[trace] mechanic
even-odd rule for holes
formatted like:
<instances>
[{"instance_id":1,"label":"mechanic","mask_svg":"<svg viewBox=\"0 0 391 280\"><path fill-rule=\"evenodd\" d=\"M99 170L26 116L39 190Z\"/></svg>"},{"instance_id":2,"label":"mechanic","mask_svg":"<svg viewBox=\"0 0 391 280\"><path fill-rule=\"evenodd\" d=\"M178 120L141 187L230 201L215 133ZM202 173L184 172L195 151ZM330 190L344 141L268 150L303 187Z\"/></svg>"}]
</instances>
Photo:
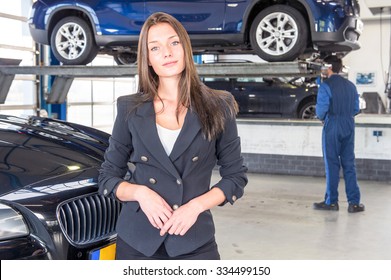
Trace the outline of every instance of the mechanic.
<instances>
[{"instance_id":1,"label":"mechanic","mask_svg":"<svg viewBox=\"0 0 391 280\"><path fill-rule=\"evenodd\" d=\"M356 88L354 84L345 78L337 74L341 72L343 64L341 59L333 55L325 58L327 79L324 80L319 89L317 98L316 111L317 117L323 122L322 141L322 146L326 177L326 187L325 200L313 205L315 210L339 210L338 199L338 189L340 168L342 166L347 198L349 203L348 212L353 213L364 211L365 209L364 205L360 203L360 192L356 177L355 156L354 152L355 130L355 123L354 118L359 112L359 96Z\"/></svg>"}]
</instances>

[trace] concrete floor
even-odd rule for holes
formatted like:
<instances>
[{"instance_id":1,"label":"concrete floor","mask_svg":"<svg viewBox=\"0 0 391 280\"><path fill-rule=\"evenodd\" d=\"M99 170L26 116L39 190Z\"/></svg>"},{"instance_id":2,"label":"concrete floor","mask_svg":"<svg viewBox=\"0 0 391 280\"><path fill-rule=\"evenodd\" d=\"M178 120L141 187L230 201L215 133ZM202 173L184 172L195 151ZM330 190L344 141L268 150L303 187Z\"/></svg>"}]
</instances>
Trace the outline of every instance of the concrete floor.
<instances>
[{"instance_id":1,"label":"concrete floor","mask_svg":"<svg viewBox=\"0 0 391 280\"><path fill-rule=\"evenodd\" d=\"M323 200L325 185L325 178L319 178L300 176L285 176L258 174L249 174L249 183L246 187L244 196L232 206L228 205L212 209L216 225L216 238L222 259L229 260L335 260L391 260L391 182L360 181L361 196L366 208L365 212L351 214L347 212L347 202L342 179L339 188L339 211L319 211L311 209L313 202L319 202Z\"/></svg>"}]
</instances>

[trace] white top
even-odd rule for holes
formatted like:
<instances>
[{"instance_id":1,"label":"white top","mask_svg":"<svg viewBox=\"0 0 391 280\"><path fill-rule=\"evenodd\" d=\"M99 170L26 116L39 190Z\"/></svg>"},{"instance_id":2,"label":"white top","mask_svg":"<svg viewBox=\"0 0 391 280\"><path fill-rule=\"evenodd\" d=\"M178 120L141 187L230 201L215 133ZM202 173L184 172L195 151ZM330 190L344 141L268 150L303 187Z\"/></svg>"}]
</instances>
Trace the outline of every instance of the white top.
<instances>
[{"instance_id":1,"label":"white top","mask_svg":"<svg viewBox=\"0 0 391 280\"><path fill-rule=\"evenodd\" d=\"M168 129L163 127L158 124L156 124L157 128L157 131L161 142L168 156L170 154L182 128L175 130Z\"/></svg>"}]
</instances>

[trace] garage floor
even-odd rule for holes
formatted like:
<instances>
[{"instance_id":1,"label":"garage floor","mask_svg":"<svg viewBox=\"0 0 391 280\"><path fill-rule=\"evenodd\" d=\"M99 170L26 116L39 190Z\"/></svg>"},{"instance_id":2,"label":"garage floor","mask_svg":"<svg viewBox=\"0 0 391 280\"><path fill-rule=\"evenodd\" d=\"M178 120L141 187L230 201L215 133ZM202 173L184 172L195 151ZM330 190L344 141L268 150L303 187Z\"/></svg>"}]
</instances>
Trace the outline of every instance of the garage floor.
<instances>
[{"instance_id":1,"label":"garage floor","mask_svg":"<svg viewBox=\"0 0 391 280\"><path fill-rule=\"evenodd\" d=\"M249 174L249 183L246 188L245 195L232 206L218 207L213 210L216 227L216 237L222 259L229 260L239 259L291 260L344 260L348 259L381 260L391 260L391 182L360 181L361 196L366 208L365 212L351 214L347 212L347 204L343 180L341 180L339 191L340 191L339 211L318 211L312 209L312 204L323 200L325 185L325 178L319 178L300 176L286 176L255 174Z\"/></svg>"}]
</instances>

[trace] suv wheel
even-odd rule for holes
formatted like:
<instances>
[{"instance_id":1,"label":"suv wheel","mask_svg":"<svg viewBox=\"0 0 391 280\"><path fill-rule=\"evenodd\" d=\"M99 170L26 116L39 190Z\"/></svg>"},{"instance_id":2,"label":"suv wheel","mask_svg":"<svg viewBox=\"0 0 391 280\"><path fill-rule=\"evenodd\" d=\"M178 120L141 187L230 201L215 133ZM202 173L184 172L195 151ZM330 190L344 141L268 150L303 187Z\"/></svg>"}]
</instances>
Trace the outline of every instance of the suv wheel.
<instances>
[{"instance_id":1,"label":"suv wheel","mask_svg":"<svg viewBox=\"0 0 391 280\"><path fill-rule=\"evenodd\" d=\"M115 62L119 65L131 65L136 63L137 59L137 54L135 53L118 53L114 55L113 55Z\"/></svg>"},{"instance_id":2,"label":"suv wheel","mask_svg":"<svg viewBox=\"0 0 391 280\"><path fill-rule=\"evenodd\" d=\"M316 113L316 101L309 101L302 106L299 111L298 116L301 119L315 119L317 118Z\"/></svg>"},{"instance_id":3,"label":"suv wheel","mask_svg":"<svg viewBox=\"0 0 391 280\"><path fill-rule=\"evenodd\" d=\"M93 60L97 54L99 49L95 42L90 26L81 18L71 16L62 19L56 24L51 35L51 47L54 55L61 63L69 65L83 65L87 64Z\"/></svg>"},{"instance_id":4,"label":"suv wheel","mask_svg":"<svg viewBox=\"0 0 391 280\"><path fill-rule=\"evenodd\" d=\"M305 50L307 43L308 30L303 16L295 9L286 5L273 5L260 12L255 18L250 29L250 43L255 53L263 59L270 62L279 61L291 61L299 57Z\"/></svg>"}]
</instances>

